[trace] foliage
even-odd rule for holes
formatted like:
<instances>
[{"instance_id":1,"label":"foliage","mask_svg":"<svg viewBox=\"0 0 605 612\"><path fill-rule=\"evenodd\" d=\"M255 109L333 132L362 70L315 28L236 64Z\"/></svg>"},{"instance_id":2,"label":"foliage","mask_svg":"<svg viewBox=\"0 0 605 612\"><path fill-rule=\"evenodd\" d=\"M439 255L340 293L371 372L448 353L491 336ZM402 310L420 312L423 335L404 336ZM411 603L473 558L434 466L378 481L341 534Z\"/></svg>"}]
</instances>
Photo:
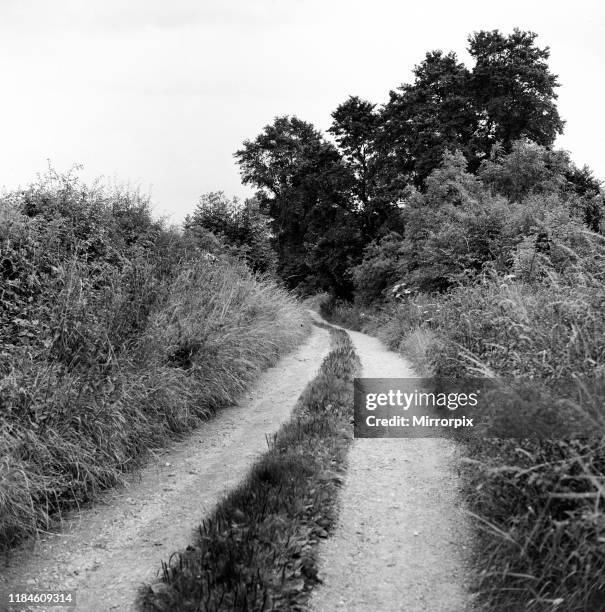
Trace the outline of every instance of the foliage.
<instances>
[{"instance_id":1,"label":"foliage","mask_svg":"<svg viewBox=\"0 0 605 612\"><path fill-rule=\"evenodd\" d=\"M359 229L350 196L352 177L336 148L330 143L310 124L293 117L278 117L253 141L245 141L242 149L235 154L241 169L243 182L255 185L261 190L258 195L262 208L272 218L272 227L278 260L278 271L288 287L321 290L328 288L341 295L350 295L351 283L341 272L351 264L351 255L359 252ZM330 255L326 254L326 242L330 249Z\"/></svg>"},{"instance_id":2,"label":"foliage","mask_svg":"<svg viewBox=\"0 0 605 612\"><path fill-rule=\"evenodd\" d=\"M533 195L556 196L569 202L570 207L592 231L599 232L604 213L604 205L599 183L587 167L580 169L574 165L566 151L549 149L531 142L519 141L512 143L510 153L504 154L502 149L497 149L491 159L483 161L478 174L485 186L514 202L519 202Z\"/></svg>"},{"instance_id":3,"label":"foliage","mask_svg":"<svg viewBox=\"0 0 605 612\"><path fill-rule=\"evenodd\" d=\"M332 113L333 121L329 131L338 146L327 141L312 125L294 117L279 117L252 141L248 140L236 155L244 182L259 187L259 203L270 217L278 262L277 271L288 287L305 292L327 291L339 298L351 298L354 275L350 270L360 263L364 249L394 232L406 236L405 248L418 246L406 226L426 216L430 199L443 203L444 190L459 190L457 203L453 192L445 197L451 206L474 202L461 211L446 210L440 203L437 213L426 225L444 223L453 235L436 237L429 251L419 254L413 249L403 258L409 261L407 273L418 276L414 281L420 290L442 290L479 271L485 261L505 257L502 253L490 254L491 244L476 245L481 252L464 254L465 230L450 225L465 226L488 199L487 193L478 196L476 174L495 193L517 202L532 194L554 194L571 201L592 231L599 230L603 214L600 186L587 168L577 170L564 152L550 150L563 125L556 108L557 77L548 70L549 49L536 46L536 34L515 29L509 36L496 31L480 31L469 37L469 52L475 63L467 68L453 52L431 51L414 69L414 80L390 92L389 102L382 107L352 95ZM476 241L481 242L480 232L498 233L504 208L500 201L491 199L493 215L475 224ZM452 266L438 266L436 254L453 239ZM450 223L450 218L462 214L468 218ZM416 188L421 196L410 198L410 188Z\"/></svg>"},{"instance_id":4,"label":"foliage","mask_svg":"<svg viewBox=\"0 0 605 612\"><path fill-rule=\"evenodd\" d=\"M378 242L374 242L368 245L364 251L364 256L362 262L352 270L356 289L355 298L360 304L365 305L389 298L388 293L396 282L401 278L401 263L404 248L401 235L395 233L391 233Z\"/></svg>"},{"instance_id":5,"label":"foliage","mask_svg":"<svg viewBox=\"0 0 605 612\"><path fill-rule=\"evenodd\" d=\"M505 247L501 245L504 221L510 211L502 202L483 193L478 180L466 171L466 161L461 153L446 153L442 165L434 171L427 180L427 189L424 194L414 191L408 195L402 213L405 224L405 232L403 237L392 234L377 245L371 245L365 252L363 261L354 270L357 298L365 303L377 297L388 297L394 284L399 281L405 285L404 293L418 291L442 291L480 271L485 263L504 257Z\"/></svg>"},{"instance_id":6,"label":"foliage","mask_svg":"<svg viewBox=\"0 0 605 612\"><path fill-rule=\"evenodd\" d=\"M375 105L356 96L352 96L332 113L333 123L328 131L334 135L344 158L353 169L356 181L354 189L362 207L368 206L372 194L373 182L373 164L376 152L373 150L375 131L378 125L378 114L375 109Z\"/></svg>"},{"instance_id":7,"label":"foliage","mask_svg":"<svg viewBox=\"0 0 605 612\"><path fill-rule=\"evenodd\" d=\"M488 154L494 144L501 143L507 152L513 142L520 139L528 139L540 145L551 146L558 134L562 133L564 123L559 116L555 103L557 96L555 91L558 86L557 77L550 73L547 62L550 55L549 47L540 48L535 45L536 33L515 29L512 34L506 36L497 30L478 32L469 37L469 52L475 61L469 87L475 102L480 122L478 134L484 153Z\"/></svg>"},{"instance_id":8,"label":"foliage","mask_svg":"<svg viewBox=\"0 0 605 612\"><path fill-rule=\"evenodd\" d=\"M397 183L402 173L419 188L434 169L439 165L446 150L461 150L469 161L472 173L476 171L481 161L489 155L496 144L509 153L513 141L528 139L544 146L552 145L557 134L562 132L563 124L555 107L557 80L548 70L549 49L535 46L536 34L515 29L508 37L497 31L481 31L469 37L469 52L475 63L471 70L459 61L455 54L432 50L414 70L414 83L404 85L390 93L390 100L380 112L380 125L376 133L376 140L386 167L390 169L391 181Z\"/></svg>"},{"instance_id":9,"label":"foliage","mask_svg":"<svg viewBox=\"0 0 605 612\"><path fill-rule=\"evenodd\" d=\"M398 222L396 205L398 194L396 186L390 184L390 176L385 157L380 150L377 135L382 121L380 111L376 109L376 105L352 95L332 113L333 123L328 131L334 135L344 160L352 175L352 194L355 198L354 207L365 243L389 231L397 231L402 229Z\"/></svg>"},{"instance_id":10,"label":"foliage","mask_svg":"<svg viewBox=\"0 0 605 612\"><path fill-rule=\"evenodd\" d=\"M521 201L533 194L543 194L562 193L566 191L572 191L572 187L567 180L566 174L574 170L568 155L565 151L551 150L531 142L521 141L512 142L510 154L500 155L500 150L490 159L483 162L479 171L479 176L484 184L514 202Z\"/></svg>"},{"instance_id":11,"label":"foliage","mask_svg":"<svg viewBox=\"0 0 605 612\"><path fill-rule=\"evenodd\" d=\"M392 234L366 248L362 262L353 269L357 299L363 304L391 297L396 283L401 289L400 294L419 292L441 292L455 286L466 285L487 270L503 273L512 273L518 268L520 260L515 265L515 252L536 248L541 252L553 255L552 240L565 228L579 233L589 205L599 219L603 209L602 197L591 194L581 197L566 177L573 168L566 153L548 150L531 143L514 143L511 153L483 163L478 177L468 173L466 160L460 152L445 154L441 165L427 178L425 192L409 191L401 213L405 226L404 236Z\"/></svg>"},{"instance_id":12,"label":"foliage","mask_svg":"<svg viewBox=\"0 0 605 612\"><path fill-rule=\"evenodd\" d=\"M289 287L307 292L327 290L338 297L350 298L353 277L346 271L360 262L363 249L393 232L404 234L407 219L401 213L402 203L408 200L411 185L421 192L436 192L439 168L447 152L459 151L470 175L480 170L484 182L498 192L514 200L539 191L560 191L564 184L578 199L579 209L592 230L598 229L602 215L597 183L588 169L576 170L564 153L548 150L564 126L555 107L557 79L548 69L549 49L535 46L536 34L517 30L507 36L497 31L474 33L469 39L469 53L476 63L469 69L452 53L431 50L414 70L414 81L390 92L389 102L381 107L352 95L332 113L333 122L329 130L339 147L330 144L312 125L293 117L279 117L236 153L243 181L259 188L259 203L271 218L279 273ZM459 261L452 270L436 270L433 279L419 279L419 286L428 290L450 286L462 269ZM525 174L514 175L515 155ZM537 144L533 148L517 143L524 138ZM454 184L450 180L442 189L449 189Z\"/></svg>"},{"instance_id":13,"label":"foliage","mask_svg":"<svg viewBox=\"0 0 605 612\"><path fill-rule=\"evenodd\" d=\"M237 198L229 200L222 191L202 195L194 213L186 218L185 225L186 230L201 247L206 245L213 240L206 232L220 239L221 244L227 245L236 256L244 260L252 270L263 273L272 271L276 266L275 255L271 243L270 218L261 212L258 201L254 198L246 200L242 205Z\"/></svg>"},{"instance_id":14,"label":"foliage","mask_svg":"<svg viewBox=\"0 0 605 612\"><path fill-rule=\"evenodd\" d=\"M261 369L273 364L278 356L302 340L306 332L306 318L295 302L271 282L257 282L244 265L209 257L178 232L152 219L148 202L137 193L81 184L75 175L59 176L52 172L24 191L10 193L0 200L0 384L0 482L0 542L7 546L28 533L49 527L55 513L94 496L96 490L113 485L150 449L198 425L214 410L232 402Z\"/></svg>"},{"instance_id":15,"label":"foliage","mask_svg":"<svg viewBox=\"0 0 605 612\"><path fill-rule=\"evenodd\" d=\"M458 61L454 53L445 54L439 51L427 53L425 60L414 69L415 83L402 85L398 90L390 92L390 99L381 114L381 125L378 138L380 149L387 158L393 176L403 172L418 187L422 186L428 175L439 165L446 149L458 149L472 153L473 136L476 129L477 117L468 87L470 77L468 69Z\"/></svg>"}]
</instances>

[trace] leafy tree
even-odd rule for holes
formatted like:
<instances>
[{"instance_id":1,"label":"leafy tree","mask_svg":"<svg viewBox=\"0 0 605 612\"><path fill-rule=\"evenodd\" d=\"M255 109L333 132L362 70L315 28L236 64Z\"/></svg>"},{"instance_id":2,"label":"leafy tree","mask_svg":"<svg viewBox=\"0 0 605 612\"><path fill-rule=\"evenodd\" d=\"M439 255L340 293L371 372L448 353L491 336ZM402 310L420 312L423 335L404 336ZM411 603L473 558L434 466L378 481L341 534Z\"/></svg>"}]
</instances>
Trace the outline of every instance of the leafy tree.
<instances>
[{"instance_id":1,"label":"leafy tree","mask_svg":"<svg viewBox=\"0 0 605 612\"><path fill-rule=\"evenodd\" d=\"M294 117L279 117L252 141L246 141L236 155L244 182L257 186L259 207L270 217L279 273L290 287L327 290L348 297L364 247L372 243L378 250L374 262L362 269L371 292L383 292L386 275L403 273L423 290L443 290L476 274L487 264L503 269L510 264L510 247L517 242L504 223L507 210L519 215L513 227L526 236L530 221L549 204L564 208L595 230L602 226L603 208L600 186L588 169L577 170L564 152L552 150L552 144L564 126L556 108L557 77L548 68L549 49L536 46L536 34L516 29L508 36L496 30L478 32L469 37L469 51L476 64L470 70L452 53L432 50L414 70L414 81L390 92L389 102L381 107L352 95L333 112L330 131L338 146L327 141L312 125ZM389 267L397 251L397 263L371 283L368 275L382 266L385 252ZM395 250L393 232L404 237Z\"/></svg>"},{"instance_id":2,"label":"leafy tree","mask_svg":"<svg viewBox=\"0 0 605 612\"><path fill-rule=\"evenodd\" d=\"M586 215L593 204L602 215L602 200L591 190L580 196L575 185L565 177L576 171L566 152L556 151L531 143L520 141L513 143L512 152L483 163L478 177L469 172L465 158L460 152L446 152L441 165L427 178L425 192L411 191L403 208L405 231L402 237L393 234L366 247L362 261L353 271L356 298L363 303L384 299L387 286L402 282L411 291L441 292L459 284L468 285L487 269L501 273L518 273L520 256L530 267L538 252L541 258L547 258L557 271L568 269L578 257L591 257L590 242L581 231L581 222L587 223Z\"/></svg>"},{"instance_id":3,"label":"leafy tree","mask_svg":"<svg viewBox=\"0 0 605 612\"><path fill-rule=\"evenodd\" d=\"M595 178L590 168L585 165L581 169L572 164L571 167L566 171L565 176L571 189L579 198L582 203L581 206L583 221L592 231L599 232L603 230L603 221L605 218L605 203L602 192L602 185L600 181Z\"/></svg>"},{"instance_id":4,"label":"leafy tree","mask_svg":"<svg viewBox=\"0 0 605 612\"><path fill-rule=\"evenodd\" d=\"M547 62L550 52L535 45L536 33L517 30L507 37L496 30L477 32L469 38L469 52L476 62L471 71L458 60L455 53L431 51L414 70L414 83L403 85L390 93L390 99L380 113L381 123L378 139L378 147L392 186L400 189L403 183L410 182L421 188L432 171L438 167L446 150L461 150L468 160L471 172L475 172L483 159L488 158L494 146L500 146L509 153L513 142L520 139L528 139L544 146L551 146L564 125L556 108L557 77L550 73Z\"/></svg>"},{"instance_id":5,"label":"leafy tree","mask_svg":"<svg viewBox=\"0 0 605 612\"><path fill-rule=\"evenodd\" d=\"M424 195L424 199L428 207L436 209L445 205L462 206L471 200L480 198L481 182L468 171L468 161L460 151L447 151L443 154L441 163L426 180L426 189Z\"/></svg>"},{"instance_id":6,"label":"leafy tree","mask_svg":"<svg viewBox=\"0 0 605 612\"><path fill-rule=\"evenodd\" d=\"M350 282L328 270L337 270L348 265L348 255L359 240L359 236L352 195L353 177L335 146L327 141L312 125L297 118L279 117L252 141L244 141L243 148L234 154L240 166L243 183L254 185L260 189L257 196L263 211L271 216L274 242L278 258L278 273L290 287L328 287L340 295L348 295L352 287ZM335 225L340 225L339 231L332 231L332 240L338 240L338 247L329 258L322 256L323 266L315 268L322 241L329 230L335 230ZM338 277L339 281L335 287L332 280Z\"/></svg>"},{"instance_id":7,"label":"leafy tree","mask_svg":"<svg viewBox=\"0 0 605 612\"><path fill-rule=\"evenodd\" d=\"M457 58L455 53L444 54L441 50L427 53L425 60L414 68L415 79L413 84L404 84L398 90L390 92L390 98L381 115L380 150L391 170L391 178L395 183L407 180L420 187L428 176L441 162L445 151L459 149L472 156L473 139L477 124L476 113L469 89L469 71Z\"/></svg>"},{"instance_id":8,"label":"leafy tree","mask_svg":"<svg viewBox=\"0 0 605 612\"><path fill-rule=\"evenodd\" d=\"M388 168L384 163L387 158L381 154L378 148L378 138L381 118L375 104L361 99L356 96L352 96L332 113L333 123L328 131L334 135L344 159L354 177L353 192L357 201L357 209L360 214L361 230L366 244L377 236L393 231L401 231L400 216L396 204L399 199L399 193Z\"/></svg>"},{"instance_id":9,"label":"leafy tree","mask_svg":"<svg viewBox=\"0 0 605 612\"><path fill-rule=\"evenodd\" d=\"M333 123L328 131L333 134L343 154L344 158L350 165L353 170L356 180L354 191L360 201L362 206L367 207L372 193L372 182L373 164L375 157L374 141L378 125L379 117L375 109L376 105L370 102L363 100L356 96L352 96L332 113Z\"/></svg>"},{"instance_id":10,"label":"leafy tree","mask_svg":"<svg viewBox=\"0 0 605 612\"><path fill-rule=\"evenodd\" d=\"M482 207L481 183L468 171L466 158L458 151L454 153L446 151L439 166L427 177L425 193L415 192L406 201L405 213L406 225L403 243L400 252L401 261L399 267L403 280L415 290L428 291L443 291L465 276L481 267L480 257L476 251L485 252L485 246L478 244L474 236L465 232L464 221L478 214Z\"/></svg>"},{"instance_id":11,"label":"leafy tree","mask_svg":"<svg viewBox=\"0 0 605 612\"><path fill-rule=\"evenodd\" d=\"M491 194L474 175L468 172L466 158L459 152L445 152L441 165L427 179L425 193L417 191L410 194L404 207L405 221L405 233L398 242L393 235L374 248L366 250L363 262L355 270L356 294L363 298L373 286L385 279L392 284L397 281L404 282L409 289L415 291L440 292L460 283L467 283L489 265L503 271L512 266L512 251L523 235L529 233L532 223L526 221L525 210L518 206L514 208L505 198ZM359 286L363 278L367 287ZM373 283L368 280L372 275L376 278ZM379 287L384 294L384 284Z\"/></svg>"},{"instance_id":12,"label":"leafy tree","mask_svg":"<svg viewBox=\"0 0 605 612\"><path fill-rule=\"evenodd\" d=\"M576 193L581 196L597 195L601 192L602 182L595 178L591 169L585 165L580 169L571 163L571 167L566 170L566 178Z\"/></svg>"},{"instance_id":13,"label":"leafy tree","mask_svg":"<svg viewBox=\"0 0 605 612\"><path fill-rule=\"evenodd\" d=\"M512 143L510 152L506 155L501 147L491 159L483 161L478 174L483 183L493 191L502 194L512 201L523 201L532 196L556 195L558 199L567 203L568 208L593 231L598 232L604 215L604 205L599 182L594 177L588 167L578 168L574 165L566 151L554 150L526 141L517 141Z\"/></svg>"},{"instance_id":14,"label":"leafy tree","mask_svg":"<svg viewBox=\"0 0 605 612\"><path fill-rule=\"evenodd\" d=\"M565 173L566 178L570 189L576 194L580 203L579 207L583 222L594 232L599 232L604 233L605 228L602 223L605 218L605 203L600 181L594 177L591 169L587 166L579 168L572 163Z\"/></svg>"},{"instance_id":15,"label":"leafy tree","mask_svg":"<svg viewBox=\"0 0 605 612\"><path fill-rule=\"evenodd\" d=\"M499 148L490 160L485 160L482 164L478 174L484 184L512 201L521 201L533 194L545 194L564 191L568 184L565 173L572 168L568 154L563 151L553 151L534 143L520 140L512 144L509 152L505 155L503 149Z\"/></svg>"},{"instance_id":16,"label":"leafy tree","mask_svg":"<svg viewBox=\"0 0 605 612\"><path fill-rule=\"evenodd\" d=\"M258 201L254 198L246 200L243 204L236 198L228 199L223 192L211 192L201 196L200 200L193 214L186 219L185 226L188 233L197 235L197 243L209 250L220 250L220 246L208 247L214 243L212 237L198 230L205 230L221 240L226 246L231 247L233 253L246 261L252 270L264 273L275 268L276 258L271 243L270 218L261 212Z\"/></svg>"},{"instance_id":17,"label":"leafy tree","mask_svg":"<svg viewBox=\"0 0 605 612\"><path fill-rule=\"evenodd\" d=\"M473 97L477 109L479 121L477 141L484 154L488 155L494 144L501 143L506 151L510 151L513 142L520 139L529 139L540 145L549 146L553 144L557 134L562 133L564 123L560 117L555 103L558 84L556 75L550 73L547 62L551 53L548 47L540 48L535 45L536 33L515 29L511 35L505 36L497 30L478 32L469 37L469 52L476 62L472 71L469 94Z\"/></svg>"}]
</instances>

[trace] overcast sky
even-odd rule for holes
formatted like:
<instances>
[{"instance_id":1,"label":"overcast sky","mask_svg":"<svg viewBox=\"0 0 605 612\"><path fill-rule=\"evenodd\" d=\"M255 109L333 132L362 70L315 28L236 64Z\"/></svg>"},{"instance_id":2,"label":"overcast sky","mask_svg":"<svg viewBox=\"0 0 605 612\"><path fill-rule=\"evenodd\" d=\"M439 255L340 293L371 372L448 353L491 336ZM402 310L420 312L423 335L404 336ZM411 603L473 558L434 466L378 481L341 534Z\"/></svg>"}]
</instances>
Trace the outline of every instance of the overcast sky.
<instances>
[{"instance_id":1,"label":"overcast sky","mask_svg":"<svg viewBox=\"0 0 605 612\"><path fill-rule=\"evenodd\" d=\"M245 196L251 191L241 186L233 155L245 138L252 138L277 115L294 114L324 130L330 125L330 113L352 93L381 104L388 99L388 91L411 79L411 69L432 49L454 50L466 61L466 37L475 30L497 28L508 33L516 26L538 32L538 45L551 47L551 70L560 77L559 111L568 124L558 145L569 150L578 165L589 164L600 178L605 178L605 124L603 120L605 39L605 8L596 0L557 1L529 0L500 2L439 0L408 2L397 0L43 0L0 0L0 186L11 188L28 183L51 162L59 171L83 163L85 179L101 175L150 190L157 211L177 221L193 208L201 192L222 190L231 195Z\"/></svg>"}]
</instances>

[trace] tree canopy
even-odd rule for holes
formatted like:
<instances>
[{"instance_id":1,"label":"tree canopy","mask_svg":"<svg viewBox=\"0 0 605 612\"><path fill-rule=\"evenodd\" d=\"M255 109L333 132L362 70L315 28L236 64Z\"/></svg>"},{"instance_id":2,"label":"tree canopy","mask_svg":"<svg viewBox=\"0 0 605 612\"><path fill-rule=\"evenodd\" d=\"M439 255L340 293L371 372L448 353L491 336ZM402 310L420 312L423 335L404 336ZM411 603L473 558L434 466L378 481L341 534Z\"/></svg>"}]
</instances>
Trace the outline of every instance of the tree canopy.
<instances>
[{"instance_id":1,"label":"tree canopy","mask_svg":"<svg viewBox=\"0 0 605 612\"><path fill-rule=\"evenodd\" d=\"M323 137L312 125L297 118L284 116L276 118L254 141L246 141L236 155L241 168L243 181L259 188L258 196L262 209L271 216L274 242L278 257L278 271L288 286L333 290L340 295L349 295L352 285L339 270L347 267L350 254L359 240L353 198L353 177L337 148ZM331 244L330 250L326 251L325 244Z\"/></svg>"},{"instance_id":2,"label":"tree canopy","mask_svg":"<svg viewBox=\"0 0 605 612\"><path fill-rule=\"evenodd\" d=\"M556 108L558 80L548 67L549 49L537 46L535 33L516 29L508 36L496 30L475 32L468 39L468 51L475 64L467 66L452 52L431 50L413 70L413 80L391 91L387 103L380 106L353 94L333 111L327 138L311 124L296 117L279 116L254 139L245 141L236 156L244 183L256 186L258 206L271 220L272 242L277 254L277 271L288 286L306 291L326 290L341 297L350 297L364 251L382 261L378 246L382 240L407 260L407 274L422 276L421 285L432 290L447 288L462 270L480 270L484 259L498 250L494 245L487 247L483 234L502 224L502 198L518 205L537 195L551 195L574 206L592 231L598 231L603 217L600 185L588 168L576 169L565 152L552 150L556 136L562 132L564 124ZM472 243L462 228L472 226L477 254L470 259L461 250ZM382 269L373 285L380 286L391 275ZM429 230L441 237L417 242ZM404 247L396 246L394 236L405 236ZM445 222L452 229L448 235L438 230ZM432 265L431 281L426 274Z\"/></svg>"},{"instance_id":3,"label":"tree canopy","mask_svg":"<svg viewBox=\"0 0 605 612\"><path fill-rule=\"evenodd\" d=\"M242 203L236 198L228 199L223 192L211 192L201 196L200 200L193 214L187 217L185 224L186 230L201 247L215 245L213 250L221 250L221 246L225 247L238 257L247 261L250 268L256 272L268 272L276 267L276 256L271 244L270 218L262 212L256 198L249 199ZM216 245L216 239L222 241L222 245Z\"/></svg>"},{"instance_id":4,"label":"tree canopy","mask_svg":"<svg viewBox=\"0 0 605 612\"><path fill-rule=\"evenodd\" d=\"M550 73L547 62L551 53L548 47L540 48L535 45L536 33L516 29L507 37L497 30L476 32L469 39L469 52L475 61L469 88L476 105L480 124L478 135L484 153L488 154L494 143L501 143L507 151L514 141L524 138L545 146L551 146L558 134L562 133L564 123L560 117L555 102L557 98L556 89L559 85L556 76Z\"/></svg>"}]
</instances>

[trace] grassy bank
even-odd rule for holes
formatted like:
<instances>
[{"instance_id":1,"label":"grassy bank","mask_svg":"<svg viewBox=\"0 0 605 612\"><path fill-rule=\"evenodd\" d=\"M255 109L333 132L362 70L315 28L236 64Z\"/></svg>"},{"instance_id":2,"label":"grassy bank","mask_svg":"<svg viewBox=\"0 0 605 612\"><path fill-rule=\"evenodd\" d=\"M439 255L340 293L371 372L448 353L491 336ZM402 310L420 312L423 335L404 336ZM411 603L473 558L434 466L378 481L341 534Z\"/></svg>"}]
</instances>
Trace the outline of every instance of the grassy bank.
<instances>
[{"instance_id":1,"label":"grassy bank","mask_svg":"<svg viewBox=\"0 0 605 612\"><path fill-rule=\"evenodd\" d=\"M402 302L365 307L326 303L323 310L331 320L377 335L391 348L402 352L422 375L504 377L510 384L493 398L499 411L512 416L521 424L519 439L501 440L486 435L469 440L462 471L468 505L474 516L477 537L474 554L475 586L479 592L481 609L498 611L553 610L597 612L605 607L605 446L602 423L605 392L602 369L605 358L603 307L605 303L601 267L602 238L588 234L590 260L579 260L576 269L560 274L545 264L537 278L485 276L480 282L439 295L414 295ZM566 402L583 415L596 418L592 438L527 440L523 436L546 410L555 419L561 388Z\"/></svg>"},{"instance_id":2,"label":"grassy bank","mask_svg":"<svg viewBox=\"0 0 605 612\"><path fill-rule=\"evenodd\" d=\"M242 263L203 251L193 238L152 218L147 200L134 192L80 184L76 177L51 174L25 190L5 195L0 201L0 493L0 545L9 546L23 536L48 527L61 511L93 497L98 490L120 483L124 472L132 468L152 449L197 426L214 411L235 401L246 386L285 352L299 344L308 332L309 320L297 303L271 281L254 277Z\"/></svg>"},{"instance_id":3,"label":"grassy bank","mask_svg":"<svg viewBox=\"0 0 605 612\"><path fill-rule=\"evenodd\" d=\"M402 210L405 229L403 235L391 233L367 248L362 263L351 271L356 283L355 305L325 301L323 311L329 320L379 336L389 348L403 352L419 374L458 378L485 377L498 382L489 394L478 435L468 441L464 475L465 491L476 525L475 576L482 610L593 611L605 609L605 270L605 239L603 235L603 198L597 187L577 189L569 179L576 171L554 163L553 152L521 141L508 153L484 162L476 176L469 173L463 155L445 155L442 166L431 174L424 192L410 196ZM510 433L509 439L498 439L503 424Z\"/></svg>"},{"instance_id":4,"label":"grassy bank","mask_svg":"<svg viewBox=\"0 0 605 612\"><path fill-rule=\"evenodd\" d=\"M353 381L359 362L348 336L342 331L331 329L333 348L321 365L319 373L299 398L293 417L271 440L268 451L254 466L244 482L221 502L212 515L201 525L197 540L185 551L173 556L163 567L163 581L145 589L141 597L141 608L145 610L197 610L212 611L301 609L319 579L317 575L317 546L320 539L327 537L335 525L337 490L341 481L347 449L352 437L351 426Z\"/></svg>"}]
</instances>

